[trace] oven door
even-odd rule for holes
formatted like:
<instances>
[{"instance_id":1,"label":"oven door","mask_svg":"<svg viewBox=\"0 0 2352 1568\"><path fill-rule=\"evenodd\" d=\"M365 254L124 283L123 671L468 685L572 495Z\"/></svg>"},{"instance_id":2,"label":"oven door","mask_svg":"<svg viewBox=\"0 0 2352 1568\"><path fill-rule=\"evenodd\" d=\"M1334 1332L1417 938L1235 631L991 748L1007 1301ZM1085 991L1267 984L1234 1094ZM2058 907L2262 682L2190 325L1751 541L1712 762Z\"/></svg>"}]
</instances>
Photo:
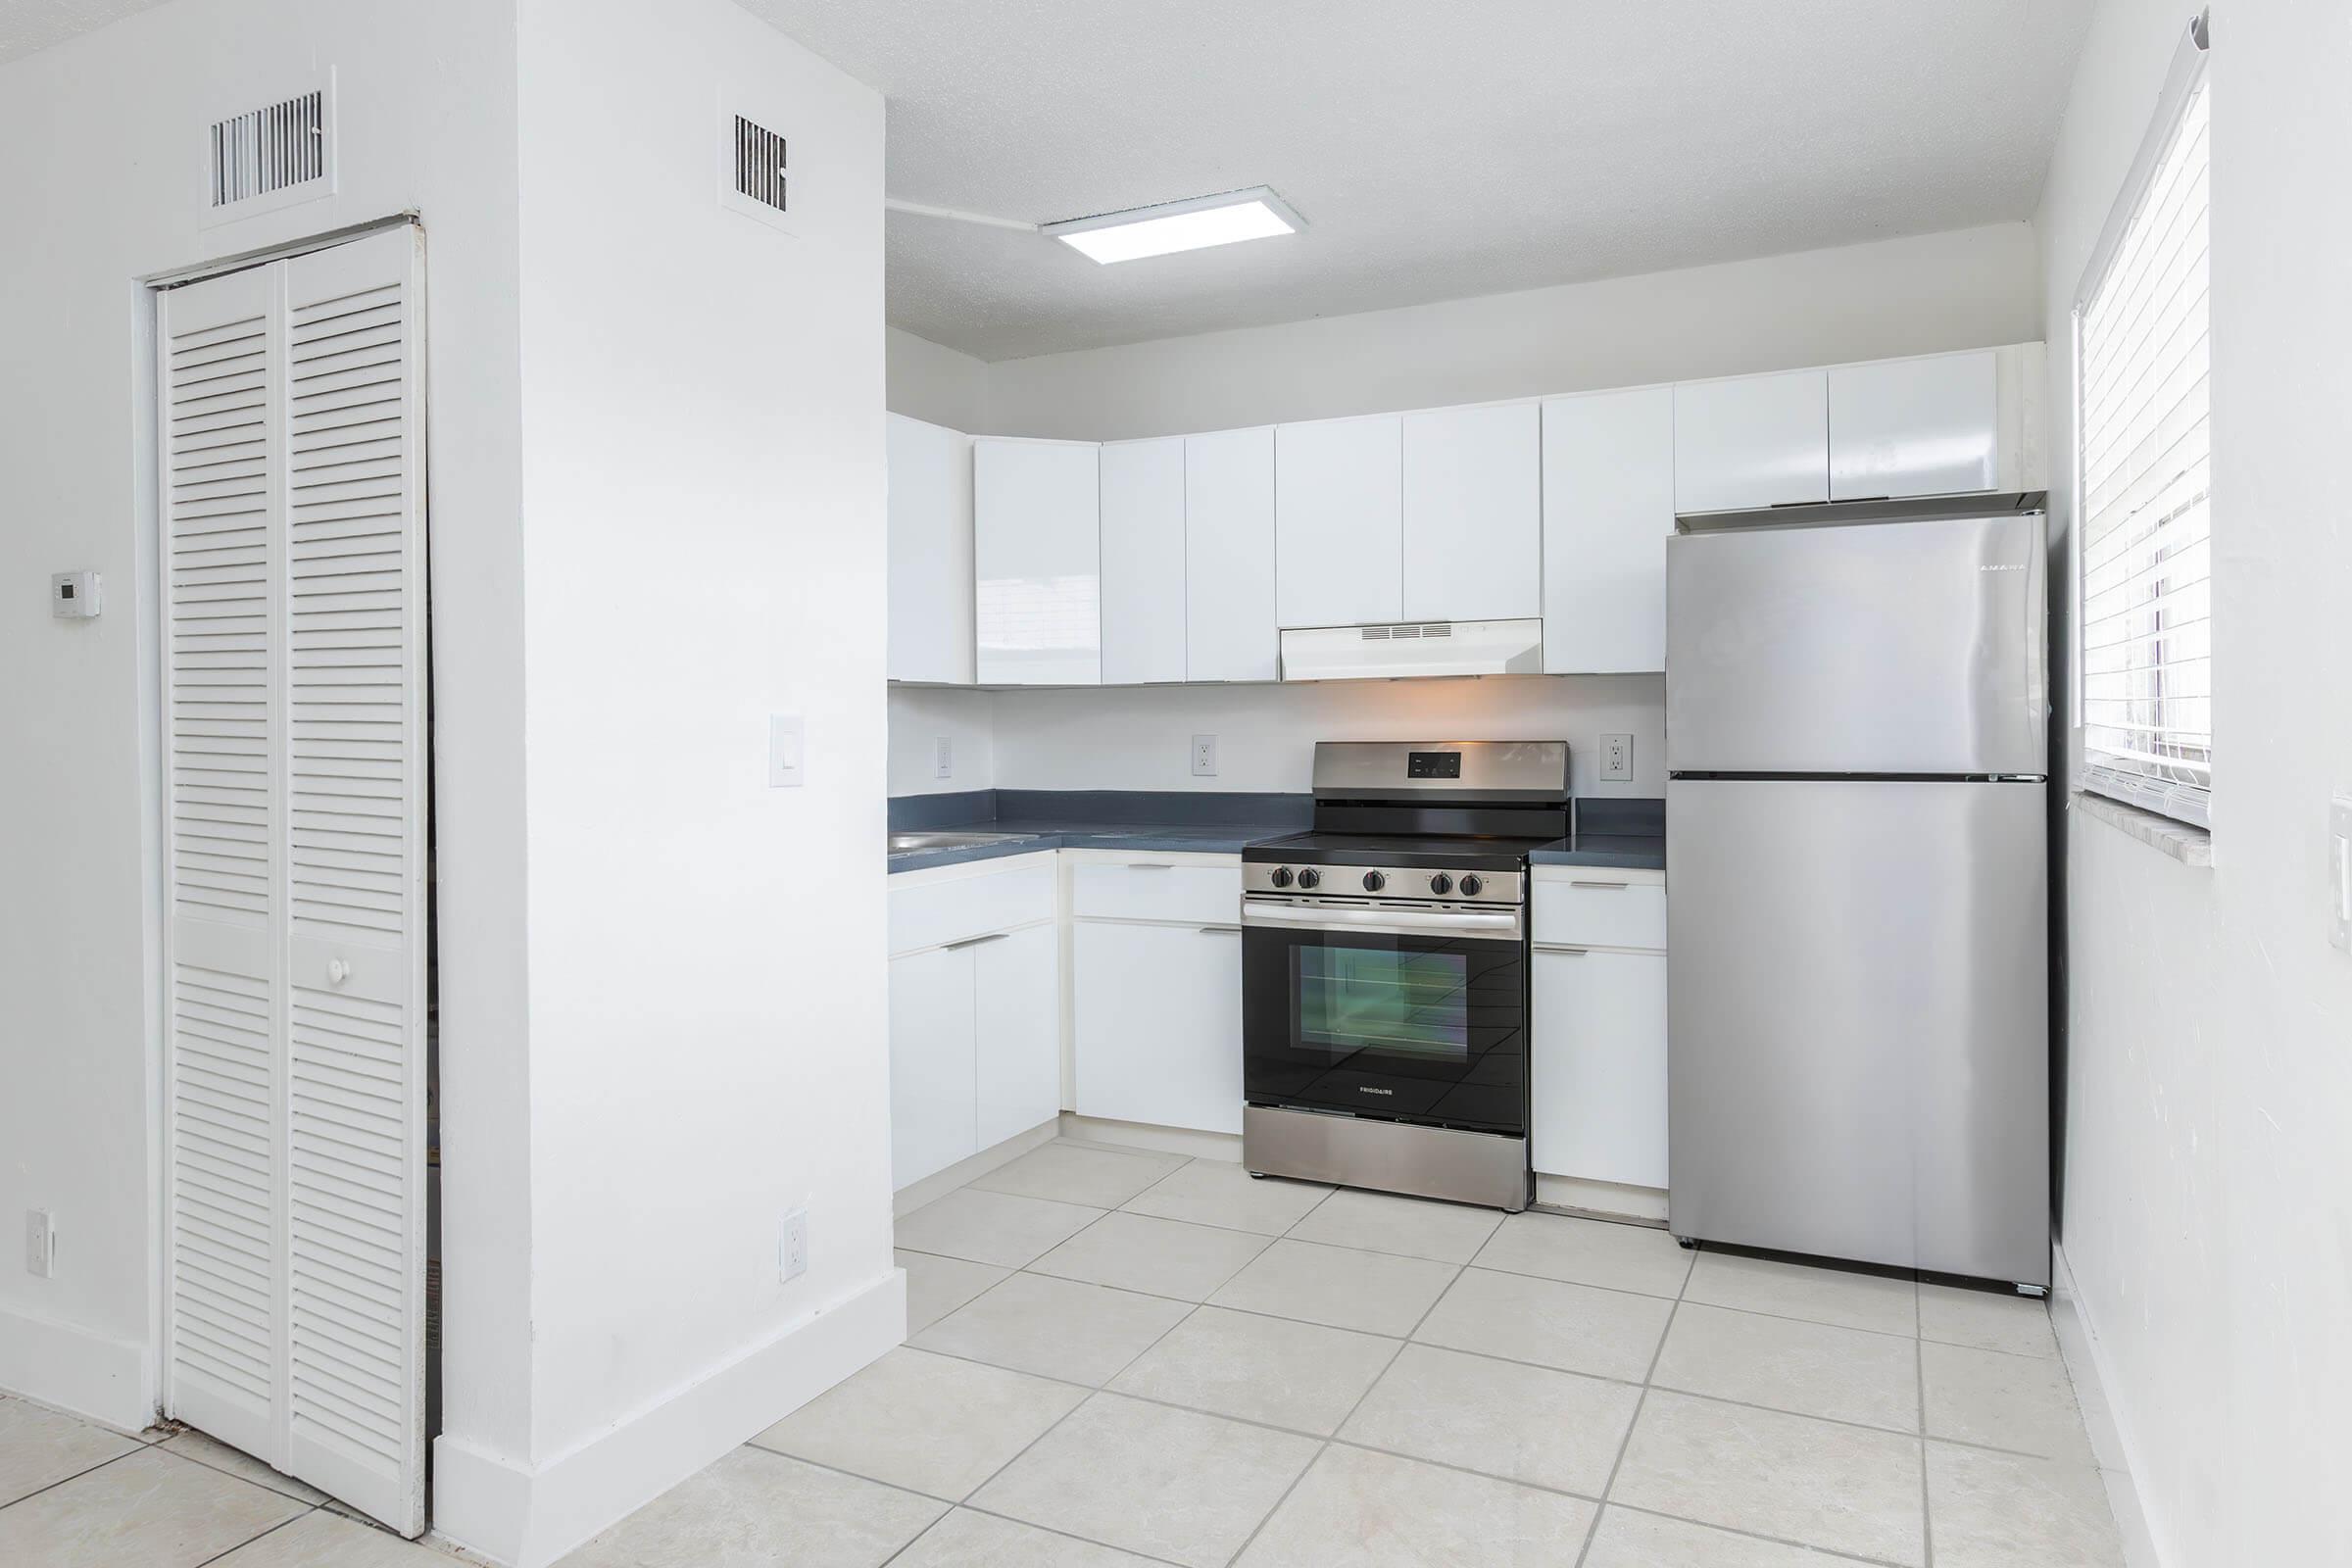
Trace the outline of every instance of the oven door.
<instances>
[{"instance_id":1,"label":"oven door","mask_svg":"<svg viewBox=\"0 0 2352 1568\"><path fill-rule=\"evenodd\" d=\"M1250 1103L1347 1113L1521 1135L1526 1132L1528 976L1522 912L1517 909L1443 910L1360 903L1323 905L1246 900L1243 908L1245 1096Z\"/></svg>"}]
</instances>

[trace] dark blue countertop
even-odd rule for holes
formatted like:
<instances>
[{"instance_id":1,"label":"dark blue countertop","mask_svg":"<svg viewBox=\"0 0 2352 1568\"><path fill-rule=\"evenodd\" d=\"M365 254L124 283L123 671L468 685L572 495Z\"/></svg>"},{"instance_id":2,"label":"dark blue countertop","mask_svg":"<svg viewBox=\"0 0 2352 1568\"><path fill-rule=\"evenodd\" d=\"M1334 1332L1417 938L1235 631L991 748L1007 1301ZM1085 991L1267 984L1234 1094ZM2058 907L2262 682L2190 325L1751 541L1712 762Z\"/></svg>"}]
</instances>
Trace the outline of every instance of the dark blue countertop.
<instances>
[{"instance_id":1,"label":"dark blue countertop","mask_svg":"<svg viewBox=\"0 0 2352 1568\"><path fill-rule=\"evenodd\" d=\"M1208 792L1003 791L893 799L889 813L891 830L954 829L1038 835L1009 843L922 851L889 857L891 873L1067 848L1152 853L1236 854L1252 843L1304 830L1311 818L1312 803L1309 796Z\"/></svg>"},{"instance_id":2,"label":"dark blue countertop","mask_svg":"<svg viewBox=\"0 0 2352 1568\"><path fill-rule=\"evenodd\" d=\"M1531 865L1556 864L1664 870L1666 865L1664 835L1602 833L1582 833L1531 851L1529 857Z\"/></svg>"}]
</instances>

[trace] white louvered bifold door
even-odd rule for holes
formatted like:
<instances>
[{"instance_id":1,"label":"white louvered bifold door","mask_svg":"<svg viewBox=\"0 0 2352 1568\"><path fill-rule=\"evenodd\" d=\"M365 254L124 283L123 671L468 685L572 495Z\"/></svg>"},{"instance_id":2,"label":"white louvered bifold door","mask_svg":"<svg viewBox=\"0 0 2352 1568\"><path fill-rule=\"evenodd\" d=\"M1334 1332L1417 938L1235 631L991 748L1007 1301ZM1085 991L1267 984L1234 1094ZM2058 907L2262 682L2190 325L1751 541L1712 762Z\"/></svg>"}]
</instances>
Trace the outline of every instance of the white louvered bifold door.
<instances>
[{"instance_id":1,"label":"white louvered bifold door","mask_svg":"<svg viewBox=\"0 0 2352 1568\"><path fill-rule=\"evenodd\" d=\"M168 427L174 1023L172 1040L172 1412L413 1536L423 1528L425 766L422 466L416 232L406 227L167 293L162 311ZM252 345L244 358L205 352L221 342ZM198 375L214 364L249 368L244 374Z\"/></svg>"}]
</instances>

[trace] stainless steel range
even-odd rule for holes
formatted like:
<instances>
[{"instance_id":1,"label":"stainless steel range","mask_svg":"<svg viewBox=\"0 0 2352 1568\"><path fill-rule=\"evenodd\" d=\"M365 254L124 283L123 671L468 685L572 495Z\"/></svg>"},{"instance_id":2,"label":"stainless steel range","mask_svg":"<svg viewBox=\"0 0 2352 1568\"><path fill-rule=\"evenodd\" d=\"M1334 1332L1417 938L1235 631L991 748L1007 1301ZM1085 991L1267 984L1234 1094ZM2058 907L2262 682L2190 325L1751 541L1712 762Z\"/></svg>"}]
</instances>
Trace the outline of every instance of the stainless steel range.
<instances>
[{"instance_id":1,"label":"stainless steel range","mask_svg":"<svg viewBox=\"0 0 2352 1568\"><path fill-rule=\"evenodd\" d=\"M1530 1201L1527 852L1568 833L1568 748L1564 742L1323 743L1315 748L1313 830L1244 851L1245 1164L1254 1174L1299 1177L1520 1210Z\"/></svg>"}]
</instances>

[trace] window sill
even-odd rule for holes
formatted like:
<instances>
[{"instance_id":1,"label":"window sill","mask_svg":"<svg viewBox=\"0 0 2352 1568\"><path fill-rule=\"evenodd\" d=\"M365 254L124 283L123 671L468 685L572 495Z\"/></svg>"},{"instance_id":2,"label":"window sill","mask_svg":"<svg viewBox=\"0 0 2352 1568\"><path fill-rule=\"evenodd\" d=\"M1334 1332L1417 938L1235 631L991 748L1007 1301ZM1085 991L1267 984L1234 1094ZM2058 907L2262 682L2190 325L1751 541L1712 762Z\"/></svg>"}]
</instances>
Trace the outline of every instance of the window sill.
<instances>
[{"instance_id":1,"label":"window sill","mask_svg":"<svg viewBox=\"0 0 2352 1568\"><path fill-rule=\"evenodd\" d=\"M2072 803L2081 814L2102 821L2190 867L2210 869L2214 863L2211 831L2155 813L2081 788L2072 792Z\"/></svg>"}]
</instances>

